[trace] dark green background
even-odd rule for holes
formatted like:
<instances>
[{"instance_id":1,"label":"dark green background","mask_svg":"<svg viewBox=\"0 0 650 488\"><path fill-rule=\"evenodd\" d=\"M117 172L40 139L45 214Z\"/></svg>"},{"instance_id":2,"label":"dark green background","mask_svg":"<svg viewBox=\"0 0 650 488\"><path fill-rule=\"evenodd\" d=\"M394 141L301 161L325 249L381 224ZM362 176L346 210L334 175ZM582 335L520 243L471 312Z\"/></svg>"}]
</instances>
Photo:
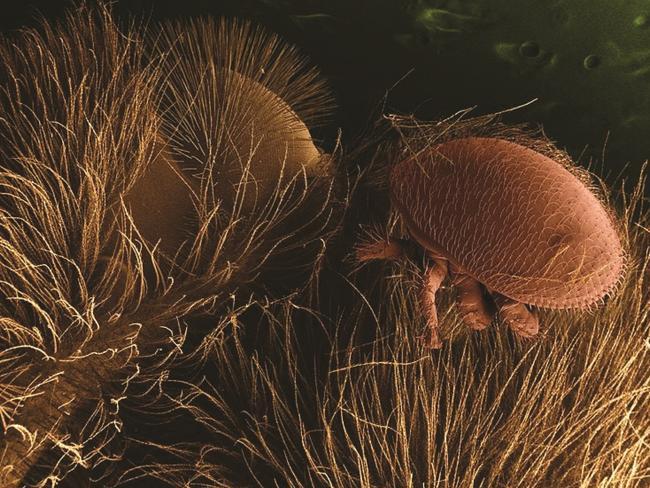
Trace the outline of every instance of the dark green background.
<instances>
[{"instance_id":1,"label":"dark green background","mask_svg":"<svg viewBox=\"0 0 650 488\"><path fill-rule=\"evenodd\" d=\"M592 161L595 171L612 181L622 172L632 180L637 179L642 162L650 155L650 2L639 0L227 0L219 1L195 0L122 0L114 3L118 16L140 15L154 20L205 15L236 15L256 18L298 45L319 65L330 81L338 100L339 110L333 124L343 126L345 140L351 140L368 125L371 115L387 93L386 110L414 113L425 119L440 117L474 105L476 115L506 109L538 98L537 102L506 117L506 121L542 123L548 135L568 150L582 165ZM16 4L3 12L2 29L6 31L36 23L36 11L55 19L74 2L43 1Z\"/></svg>"}]
</instances>

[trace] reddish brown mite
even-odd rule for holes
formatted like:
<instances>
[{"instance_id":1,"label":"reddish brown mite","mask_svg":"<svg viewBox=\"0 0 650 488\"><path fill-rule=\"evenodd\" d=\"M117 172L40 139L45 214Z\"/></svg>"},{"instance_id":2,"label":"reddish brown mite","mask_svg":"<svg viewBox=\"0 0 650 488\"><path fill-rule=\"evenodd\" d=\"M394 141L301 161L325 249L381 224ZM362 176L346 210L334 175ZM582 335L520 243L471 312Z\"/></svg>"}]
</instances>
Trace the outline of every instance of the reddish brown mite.
<instances>
[{"instance_id":1,"label":"reddish brown mite","mask_svg":"<svg viewBox=\"0 0 650 488\"><path fill-rule=\"evenodd\" d=\"M622 273L624 254L618 235L608 212L585 184L560 163L530 148L503 139L484 137L467 137L441 143L395 165L390 172L391 200L414 240L425 249L432 262L425 275L423 304L428 320L427 344L435 349L441 347L435 301L436 292L449 272L457 292L457 301L463 321L472 329L481 330L488 326L493 318L485 301L483 289L493 296L499 317L520 337L531 337L538 333L538 319L525 304L552 309L589 308L613 290ZM358 258L362 261L373 259L393 259L400 255L398 241L368 243L358 249Z\"/></svg>"}]
</instances>

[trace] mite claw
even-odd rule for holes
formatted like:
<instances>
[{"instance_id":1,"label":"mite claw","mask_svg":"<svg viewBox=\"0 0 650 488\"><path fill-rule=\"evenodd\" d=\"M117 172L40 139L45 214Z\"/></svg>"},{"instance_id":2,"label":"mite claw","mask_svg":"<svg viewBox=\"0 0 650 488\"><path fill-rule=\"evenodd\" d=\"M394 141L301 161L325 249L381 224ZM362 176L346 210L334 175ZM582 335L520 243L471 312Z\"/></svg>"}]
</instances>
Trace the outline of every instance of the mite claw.
<instances>
[{"instance_id":1,"label":"mite claw","mask_svg":"<svg viewBox=\"0 0 650 488\"><path fill-rule=\"evenodd\" d=\"M531 338L538 334L539 330L539 323L537 317L532 312L528 310L524 304L515 301L509 298L499 295L494 298L498 308L498 313L502 320L521 338Z\"/></svg>"},{"instance_id":2,"label":"mite claw","mask_svg":"<svg viewBox=\"0 0 650 488\"><path fill-rule=\"evenodd\" d=\"M525 317L518 321L511 323L510 326L517 335L523 338L531 338L537 335L539 331L539 326L537 318L532 314L528 317Z\"/></svg>"},{"instance_id":3,"label":"mite claw","mask_svg":"<svg viewBox=\"0 0 650 488\"><path fill-rule=\"evenodd\" d=\"M462 320L469 327L474 330L483 330L492 322L493 318L492 314L488 311L486 302L483 296L483 291L479 282L475 279L465 273L455 265L450 264L450 270L454 278L453 284L457 291L456 299Z\"/></svg>"},{"instance_id":4,"label":"mite claw","mask_svg":"<svg viewBox=\"0 0 650 488\"><path fill-rule=\"evenodd\" d=\"M483 313L479 311L470 311L463 315L462 318L463 322L469 327L473 330L480 331L486 329L492 321L492 317L486 313Z\"/></svg>"},{"instance_id":5,"label":"mite claw","mask_svg":"<svg viewBox=\"0 0 650 488\"><path fill-rule=\"evenodd\" d=\"M423 289L422 298L423 307L427 318L428 332L418 338L425 343L428 348L438 349L442 347L442 342L439 336L437 309L435 300L437 291L447 275L448 268L447 261L444 259L430 254L430 256L435 264L428 268L425 274L425 281Z\"/></svg>"}]
</instances>

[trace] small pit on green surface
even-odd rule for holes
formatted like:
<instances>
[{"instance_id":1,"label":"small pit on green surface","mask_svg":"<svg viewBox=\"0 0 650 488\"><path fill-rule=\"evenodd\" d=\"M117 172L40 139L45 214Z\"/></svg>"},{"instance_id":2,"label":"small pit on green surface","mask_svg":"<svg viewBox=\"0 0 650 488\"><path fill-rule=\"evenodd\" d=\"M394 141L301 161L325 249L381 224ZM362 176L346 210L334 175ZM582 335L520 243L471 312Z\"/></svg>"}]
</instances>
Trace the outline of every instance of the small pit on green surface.
<instances>
[{"instance_id":1,"label":"small pit on green surface","mask_svg":"<svg viewBox=\"0 0 650 488\"><path fill-rule=\"evenodd\" d=\"M524 57L533 58L539 56L541 50L539 46L536 42L532 41L527 41L522 43L519 49L520 54Z\"/></svg>"},{"instance_id":2,"label":"small pit on green surface","mask_svg":"<svg viewBox=\"0 0 650 488\"><path fill-rule=\"evenodd\" d=\"M590 70L594 69L600 65L601 64L601 60L599 56L592 54L585 57L583 63L583 67L584 65L585 69Z\"/></svg>"}]
</instances>

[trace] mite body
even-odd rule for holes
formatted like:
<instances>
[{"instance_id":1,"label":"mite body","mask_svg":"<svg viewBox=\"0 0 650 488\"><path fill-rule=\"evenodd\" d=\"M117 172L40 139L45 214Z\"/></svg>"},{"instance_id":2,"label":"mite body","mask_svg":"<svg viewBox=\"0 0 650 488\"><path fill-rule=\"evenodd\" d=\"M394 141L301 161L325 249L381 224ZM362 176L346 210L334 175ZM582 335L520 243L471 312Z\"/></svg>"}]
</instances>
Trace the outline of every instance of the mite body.
<instances>
[{"instance_id":1,"label":"mite body","mask_svg":"<svg viewBox=\"0 0 650 488\"><path fill-rule=\"evenodd\" d=\"M449 273L456 291L460 313L467 326L479 330L488 326L493 319L485 295L492 295L499 317L524 339L538 333L538 319L525 304L546 308L589 308L613 290L622 273L625 256L610 214L588 187L562 164L539 152L508 140L486 137L465 137L448 141L426 149L394 165L390 173L391 200L414 240L425 249L431 258L432 265L426 272L423 302L429 325L428 344L435 348L441 347L435 304L435 292ZM391 242L370 244L359 248L358 256L361 261L380 258L385 247L397 245Z\"/></svg>"}]
</instances>

